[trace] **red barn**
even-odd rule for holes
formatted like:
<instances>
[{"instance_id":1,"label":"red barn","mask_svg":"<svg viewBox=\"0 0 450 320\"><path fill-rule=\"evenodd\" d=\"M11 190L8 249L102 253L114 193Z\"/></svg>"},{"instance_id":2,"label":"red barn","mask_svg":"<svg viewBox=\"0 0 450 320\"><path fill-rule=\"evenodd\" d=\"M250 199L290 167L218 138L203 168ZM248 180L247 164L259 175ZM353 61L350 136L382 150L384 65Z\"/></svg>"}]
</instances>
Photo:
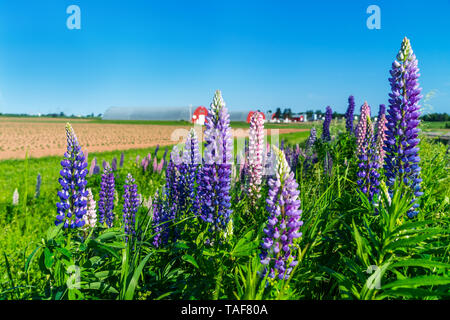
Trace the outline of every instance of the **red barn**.
<instances>
[{"instance_id":1,"label":"red barn","mask_svg":"<svg viewBox=\"0 0 450 320\"><path fill-rule=\"evenodd\" d=\"M247 123L250 123L251 119L251 118L255 112L256 111L250 111L248 114L247 119ZM264 113L263 112L260 112L263 116L264 121L266 118Z\"/></svg>"},{"instance_id":2,"label":"red barn","mask_svg":"<svg viewBox=\"0 0 450 320\"><path fill-rule=\"evenodd\" d=\"M207 109L203 106L199 106L194 112L193 116L192 117L192 122L195 124L204 125L206 121L206 117L208 113Z\"/></svg>"}]
</instances>

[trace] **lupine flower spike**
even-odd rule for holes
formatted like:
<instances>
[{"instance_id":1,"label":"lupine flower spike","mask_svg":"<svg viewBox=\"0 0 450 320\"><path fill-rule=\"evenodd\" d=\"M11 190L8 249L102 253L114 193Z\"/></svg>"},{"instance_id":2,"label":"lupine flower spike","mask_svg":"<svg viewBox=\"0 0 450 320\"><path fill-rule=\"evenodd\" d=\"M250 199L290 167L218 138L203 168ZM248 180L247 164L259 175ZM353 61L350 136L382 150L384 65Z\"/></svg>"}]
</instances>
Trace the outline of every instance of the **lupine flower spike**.
<instances>
[{"instance_id":1,"label":"lupine flower spike","mask_svg":"<svg viewBox=\"0 0 450 320\"><path fill-rule=\"evenodd\" d=\"M230 208L231 204L230 190L231 184L231 161L232 157L231 150L233 141L231 134L230 123L228 111L222 98L221 92L217 89L206 118L205 141L205 162L202 172L202 179L199 192L202 196L201 218L210 224L211 229L224 231L227 227L231 212Z\"/></svg>"},{"instance_id":2,"label":"lupine flower spike","mask_svg":"<svg viewBox=\"0 0 450 320\"><path fill-rule=\"evenodd\" d=\"M323 124L322 140L326 142L330 141L331 140L330 129L330 125L332 118L332 111L331 107L327 106L326 110L325 117Z\"/></svg>"},{"instance_id":3,"label":"lupine flower spike","mask_svg":"<svg viewBox=\"0 0 450 320\"><path fill-rule=\"evenodd\" d=\"M354 98L351 94L348 99L348 106L347 110L345 114L346 122L346 129L351 135L353 132L353 123L355 103Z\"/></svg>"},{"instance_id":4,"label":"lupine flower spike","mask_svg":"<svg viewBox=\"0 0 450 320\"><path fill-rule=\"evenodd\" d=\"M86 186L87 182L85 178L87 171L86 169L87 165L85 158L73 129L69 123L66 124L67 146L67 151L64 155L65 159L60 162L63 168L60 172L61 177L58 179L62 189L58 194L60 200L57 204L57 214L55 222L56 226L64 222L64 228L79 228L83 226L85 222L83 218L87 210L87 203L86 198L88 194L86 190Z\"/></svg>"},{"instance_id":5,"label":"lupine flower spike","mask_svg":"<svg viewBox=\"0 0 450 320\"><path fill-rule=\"evenodd\" d=\"M135 227L135 216L137 212L139 207L139 203L137 191L137 186L134 179L130 173L127 176L124 187L124 192L123 199L124 197L123 216L123 221L125 233L127 236L127 241L136 234Z\"/></svg>"},{"instance_id":6,"label":"lupine flower spike","mask_svg":"<svg viewBox=\"0 0 450 320\"><path fill-rule=\"evenodd\" d=\"M87 211L84 217L85 223L86 224L82 227L86 230L90 228L95 228L97 220L96 205L91 189L87 189L88 194L87 199Z\"/></svg>"},{"instance_id":7,"label":"lupine flower spike","mask_svg":"<svg viewBox=\"0 0 450 320\"><path fill-rule=\"evenodd\" d=\"M358 165L359 169L357 174L358 178L357 183L363 193L367 195L369 201L373 201L375 195L379 193L379 184L380 186L379 177L380 175L378 171L379 166L374 135L374 127L371 121L370 110L370 106L365 102L361 109L361 115L358 123L357 130L358 134L357 139L357 153L359 161Z\"/></svg>"},{"instance_id":8,"label":"lupine flower spike","mask_svg":"<svg viewBox=\"0 0 450 320\"><path fill-rule=\"evenodd\" d=\"M267 201L267 208L269 215L267 226L264 230L266 237L263 238L261 258L261 262L265 267L264 275L268 272L271 278L285 279L289 278L293 268L298 262L294 253L295 248L293 240L301 236L299 229L303 223L300 219L301 213L298 186L293 173L289 167L283 152L274 146L273 148L277 159L275 179L270 179L269 184L269 193Z\"/></svg>"},{"instance_id":9,"label":"lupine flower spike","mask_svg":"<svg viewBox=\"0 0 450 320\"><path fill-rule=\"evenodd\" d=\"M16 188L13 193L12 201L12 205L17 206L19 203L19 193L17 188Z\"/></svg>"},{"instance_id":10,"label":"lupine flower spike","mask_svg":"<svg viewBox=\"0 0 450 320\"><path fill-rule=\"evenodd\" d=\"M190 213L198 214L200 208L197 197L197 179L199 167L201 163L201 157L199 151L199 144L195 130L192 128L188 134L185 145L182 162L183 162L180 166L180 210L185 210L189 207Z\"/></svg>"},{"instance_id":11,"label":"lupine flower spike","mask_svg":"<svg viewBox=\"0 0 450 320\"><path fill-rule=\"evenodd\" d=\"M375 137L376 149L376 154L380 168L383 166L384 162L385 151L384 149L386 137L386 125L387 121L385 111L385 105L381 103L379 110L378 118L376 126L376 133Z\"/></svg>"},{"instance_id":12,"label":"lupine flower spike","mask_svg":"<svg viewBox=\"0 0 450 320\"><path fill-rule=\"evenodd\" d=\"M418 81L419 75L418 62L414 53L411 47L409 39L405 37L402 44L396 60L392 64L391 77L389 80L391 86L391 90L389 102L390 103L387 118L385 167L385 172L387 179L387 183L391 193L396 179L397 179L412 190L415 197L420 197L423 193L420 186L421 181L420 174L421 169L419 165L420 159L418 155L419 133L418 124L419 126L420 107L419 102L422 97ZM419 205L414 198L412 208L408 213L409 218L415 217L418 213L417 209Z\"/></svg>"},{"instance_id":13,"label":"lupine flower spike","mask_svg":"<svg viewBox=\"0 0 450 320\"><path fill-rule=\"evenodd\" d=\"M40 192L42 180L40 172L39 174L38 172L37 179L35 193L35 198L39 198L40 196Z\"/></svg>"},{"instance_id":14,"label":"lupine flower spike","mask_svg":"<svg viewBox=\"0 0 450 320\"><path fill-rule=\"evenodd\" d=\"M104 222L109 229L113 226L114 218L114 207L115 185L115 179L114 174L111 168L107 168L102 175L101 188L100 192L98 205L99 215L99 221L102 225Z\"/></svg>"},{"instance_id":15,"label":"lupine flower spike","mask_svg":"<svg viewBox=\"0 0 450 320\"><path fill-rule=\"evenodd\" d=\"M251 118L250 122L249 139L249 152L248 156L249 172L249 177L248 192L252 205L255 205L257 200L261 195L261 189L263 174L264 141L264 119L262 113L256 111Z\"/></svg>"}]
</instances>

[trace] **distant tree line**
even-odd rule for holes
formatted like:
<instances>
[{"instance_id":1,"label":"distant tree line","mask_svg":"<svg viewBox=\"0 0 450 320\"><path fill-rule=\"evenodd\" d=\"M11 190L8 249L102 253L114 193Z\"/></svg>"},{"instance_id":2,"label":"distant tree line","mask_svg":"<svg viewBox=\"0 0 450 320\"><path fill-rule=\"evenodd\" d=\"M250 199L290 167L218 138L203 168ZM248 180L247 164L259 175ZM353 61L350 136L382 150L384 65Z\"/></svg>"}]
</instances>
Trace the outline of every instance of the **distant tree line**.
<instances>
[{"instance_id":1,"label":"distant tree line","mask_svg":"<svg viewBox=\"0 0 450 320\"><path fill-rule=\"evenodd\" d=\"M24 113L17 114L7 113L0 113L0 116L13 117L42 117L61 118L101 118L102 114L100 113L96 116L92 113L87 115L77 116L73 114L71 115L67 115L63 112L59 112L61 113L52 113L36 115L32 115Z\"/></svg>"},{"instance_id":2,"label":"distant tree line","mask_svg":"<svg viewBox=\"0 0 450 320\"><path fill-rule=\"evenodd\" d=\"M436 122L443 122L450 121L450 116L446 113L429 113L431 114L426 114L422 116L421 115L421 119L425 121Z\"/></svg>"},{"instance_id":3,"label":"distant tree line","mask_svg":"<svg viewBox=\"0 0 450 320\"><path fill-rule=\"evenodd\" d=\"M284 107L283 112L281 108L277 108L274 114L276 118L281 119L291 118L293 114L291 108L285 108ZM310 121L314 119L314 114L315 114L319 117L321 117L325 114L320 110L319 109L315 111L313 110L308 110L305 112L301 112L301 113L306 115L306 120ZM333 116L332 114L333 119L337 118L341 118L344 117L344 114L336 112L333 112ZM269 110L269 114L273 111Z\"/></svg>"}]
</instances>

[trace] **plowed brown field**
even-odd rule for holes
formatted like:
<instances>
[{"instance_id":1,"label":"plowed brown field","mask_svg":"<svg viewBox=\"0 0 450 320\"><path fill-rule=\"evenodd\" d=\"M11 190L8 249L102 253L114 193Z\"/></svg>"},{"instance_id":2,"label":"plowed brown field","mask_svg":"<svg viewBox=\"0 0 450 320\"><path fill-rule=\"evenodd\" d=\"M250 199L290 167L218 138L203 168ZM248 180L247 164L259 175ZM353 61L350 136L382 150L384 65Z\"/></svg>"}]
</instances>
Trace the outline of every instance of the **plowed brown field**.
<instances>
[{"instance_id":1,"label":"plowed brown field","mask_svg":"<svg viewBox=\"0 0 450 320\"><path fill-rule=\"evenodd\" d=\"M91 123L85 120L77 120L69 119L84 150L88 152L97 152L145 148L160 145L168 145L178 143L183 141L190 126L154 125L132 124ZM20 118L0 118L0 159L23 159L28 148L29 157L40 157L64 154L66 147L65 122L47 118L38 119ZM248 129L237 129L232 132L236 138L248 135ZM286 129L278 129L279 134L299 131L303 131L307 129ZM273 134L277 131L268 130L267 134Z\"/></svg>"}]
</instances>

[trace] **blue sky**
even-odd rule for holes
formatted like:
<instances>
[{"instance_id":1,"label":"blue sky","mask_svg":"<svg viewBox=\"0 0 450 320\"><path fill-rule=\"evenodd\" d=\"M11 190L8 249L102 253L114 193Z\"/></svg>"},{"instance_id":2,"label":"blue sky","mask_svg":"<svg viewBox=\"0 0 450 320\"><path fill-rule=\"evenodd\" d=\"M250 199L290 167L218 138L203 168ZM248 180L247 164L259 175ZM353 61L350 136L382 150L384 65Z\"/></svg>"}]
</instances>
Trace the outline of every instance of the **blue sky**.
<instances>
[{"instance_id":1,"label":"blue sky","mask_svg":"<svg viewBox=\"0 0 450 320\"><path fill-rule=\"evenodd\" d=\"M427 111L450 112L450 0L424 1L318 1L314 3L298 1L190 1L86 0L82 1L44 0L38 1L0 0L0 113L33 113L64 112L68 114L103 113L109 106L158 106L209 105L215 90L220 88L230 110L290 108L294 111L324 109L328 105L338 112L345 112L348 96L353 93L359 106L366 100L376 109L380 103L387 103L389 89L388 72L404 36L409 37L419 61L423 94L429 97L424 104ZM366 27L367 7L374 4L381 8L381 30L370 30ZM66 8L73 3L81 8L81 30L68 30Z\"/></svg>"}]
</instances>

